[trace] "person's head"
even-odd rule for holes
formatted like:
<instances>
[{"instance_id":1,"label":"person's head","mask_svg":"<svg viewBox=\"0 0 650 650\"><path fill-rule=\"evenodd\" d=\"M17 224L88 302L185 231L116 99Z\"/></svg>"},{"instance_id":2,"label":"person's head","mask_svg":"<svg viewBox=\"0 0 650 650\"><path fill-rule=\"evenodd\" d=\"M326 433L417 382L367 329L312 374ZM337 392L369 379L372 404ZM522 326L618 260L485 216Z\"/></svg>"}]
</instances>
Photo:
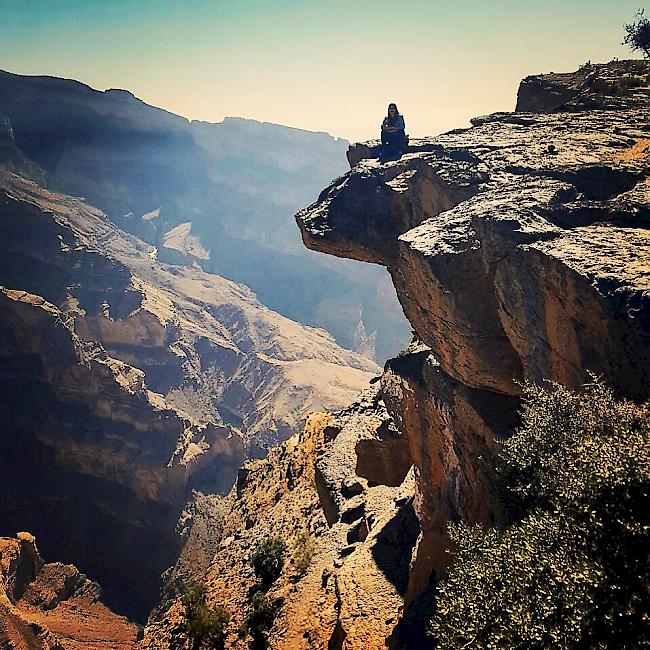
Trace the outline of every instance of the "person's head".
<instances>
[{"instance_id":1,"label":"person's head","mask_svg":"<svg viewBox=\"0 0 650 650\"><path fill-rule=\"evenodd\" d=\"M390 103L388 106L387 116L390 118L394 118L398 116L399 114L397 107L395 103Z\"/></svg>"}]
</instances>

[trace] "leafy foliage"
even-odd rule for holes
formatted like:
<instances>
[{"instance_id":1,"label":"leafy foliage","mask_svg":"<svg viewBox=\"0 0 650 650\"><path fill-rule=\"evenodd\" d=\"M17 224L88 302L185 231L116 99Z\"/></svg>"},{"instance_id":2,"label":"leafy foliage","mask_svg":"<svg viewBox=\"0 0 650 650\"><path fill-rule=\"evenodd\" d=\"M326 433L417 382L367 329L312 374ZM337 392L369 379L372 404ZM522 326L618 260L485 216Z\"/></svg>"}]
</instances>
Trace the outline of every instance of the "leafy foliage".
<instances>
[{"instance_id":1,"label":"leafy foliage","mask_svg":"<svg viewBox=\"0 0 650 650\"><path fill-rule=\"evenodd\" d=\"M278 536L267 538L258 544L255 548L252 555L252 563L257 577L260 582L262 587L266 589L280 576L284 562L284 556L286 545L283 539Z\"/></svg>"},{"instance_id":2,"label":"leafy foliage","mask_svg":"<svg viewBox=\"0 0 650 650\"><path fill-rule=\"evenodd\" d=\"M459 525L451 527L450 534L457 547L455 562L441 587L430 629L440 648L641 648L650 644L648 592L650 588L648 551L650 538L650 409L615 400L611 392L596 382L578 396L555 384L548 390L530 386L526 390L526 404L520 429L504 446L502 473L524 518L503 532Z\"/></svg>"},{"instance_id":3,"label":"leafy foliage","mask_svg":"<svg viewBox=\"0 0 650 650\"><path fill-rule=\"evenodd\" d=\"M253 594L250 605L250 609L245 620L245 631L252 637L252 649L262 649L267 647L267 636L268 632L272 627L275 619L284 602L282 598L273 598L261 591L257 591Z\"/></svg>"},{"instance_id":4,"label":"leafy foliage","mask_svg":"<svg viewBox=\"0 0 650 650\"><path fill-rule=\"evenodd\" d=\"M227 635L226 631L230 618L225 609L220 606L209 608L206 604L207 587L203 584L199 583L190 586L182 595L181 601L185 608L186 628L194 649L202 648L206 650L222 650Z\"/></svg>"},{"instance_id":5,"label":"leafy foliage","mask_svg":"<svg viewBox=\"0 0 650 650\"><path fill-rule=\"evenodd\" d=\"M639 9L633 22L624 24L624 28L626 33L623 43L627 45L633 50L639 50L643 53L645 57L650 59L650 21L645 14L645 9Z\"/></svg>"}]
</instances>

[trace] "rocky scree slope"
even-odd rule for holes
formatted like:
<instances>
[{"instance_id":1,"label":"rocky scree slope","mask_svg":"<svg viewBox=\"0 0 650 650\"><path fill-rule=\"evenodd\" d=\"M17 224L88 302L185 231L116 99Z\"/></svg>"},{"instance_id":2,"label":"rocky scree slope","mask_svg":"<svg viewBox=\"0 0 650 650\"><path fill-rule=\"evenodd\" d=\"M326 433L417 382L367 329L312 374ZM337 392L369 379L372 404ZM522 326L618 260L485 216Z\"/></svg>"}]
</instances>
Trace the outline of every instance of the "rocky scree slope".
<instances>
[{"instance_id":1,"label":"rocky scree slope","mask_svg":"<svg viewBox=\"0 0 650 650\"><path fill-rule=\"evenodd\" d=\"M585 68L573 74L531 76L521 83L516 112L474 118L472 127L415 142L403 159L382 165L370 158L369 145L354 145L348 154L352 170L325 189L316 203L296 215L307 248L387 266L406 315L424 347L388 362L381 380L381 396L401 435L381 435L358 444L358 472L369 481L396 486L414 464L416 487L415 507L421 530L413 555L404 603L408 606L424 593L448 563L446 525L452 519L495 526L509 518L494 488L493 459L498 439L509 434L516 423L522 381L554 380L576 390L596 372L620 395L639 401L648 399L650 381L650 95L647 61L626 61Z\"/></svg>"},{"instance_id":2,"label":"rocky scree slope","mask_svg":"<svg viewBox=\"0 0 650 650\"><path fill-rule=\"evenodd\" d=\"M118 229L103 213L77 199L45 190L37 184L43 172L19 151L10 128L2 130L3 158L0 168L0 366L1 400L0 473L3 477L3 497L0 503L1 535L27 529L38 535L45 557L73 563L103 585L108 603L141 621L158 598L159 574L177 560L183 542L175 531L177 519L193 492L224 493L231 488L237 469L248 453L260 454L298 428L311 410L339 408L352 399L378 369L370 360L339 348L328 333L295 323L261 305L249 289L194 267L166 265L155 258L153 247Z\"/></svg>"},{"instance_id":3,"label":"rocky scree slope","mask_svg":"<svg viewBox=\"0 0 650 650\"><path fill-rule=\"evenodd\" d=\"M410 333L385 270L354 263L333 265L326 257L305 250L290 218L302 206L313 200L328 181L344 172L346 142L324 134L231 117L218 124L192 121L148 105L124 90L97 91L79 82L51 77L28 77L0 71L0 113L10 122L19 149L42 168L42 185L59 192L82 197L106 213L117 226L156 246L159 260L198 267L250 286L264 304L297 321L326 328L345 346L382 359L398 350Z\"/></svg>"},{"instance_id":4,"label":"rocky scree slope","mask_svg":"<svg viewBox=\"0 0 650 650\"><path fill-rule=\"evenodd\" d=\"M39 553L33 536L23 532L12 538L0 538L0 647L15 650L130 650L135 648L139 633L137 626L112 612L101 602L100 585L89 580L73 566L59 563L45 563Z\"/></svg>"},{"instance_id":5,"label":"rocky scree slope","mask_svg":"<svg viewBox=\"0 0 650 650\"><path fill-rule=\"evenodd\" d=\"M240 470L236 485L225 501L219 530L213 534L213 558L203 574L194 572L195 580L204 580L208 590L208 605L222 605L230 616L226 648L252 647L250 636L240 632L253 606L253 593L257 583L251 560L256 544L272 536L281 536L286 544L283 569L266 594L272 600L283 599L265 638L268 649L348 648L381 648L396 626L408 580L410 554L420 531L413 507L414 484L412 473L398 486L373 485L356 474L357 455L354 448L361 441L373 441L379 429L398 434L379 396L377 383L337 415L313 413L302 432L270 452L266 459L249 462ZM151 650L192 647L186 632L186 616L180 598L172 598L150 621L140 648Z\"/></svg>"}]
</instances>

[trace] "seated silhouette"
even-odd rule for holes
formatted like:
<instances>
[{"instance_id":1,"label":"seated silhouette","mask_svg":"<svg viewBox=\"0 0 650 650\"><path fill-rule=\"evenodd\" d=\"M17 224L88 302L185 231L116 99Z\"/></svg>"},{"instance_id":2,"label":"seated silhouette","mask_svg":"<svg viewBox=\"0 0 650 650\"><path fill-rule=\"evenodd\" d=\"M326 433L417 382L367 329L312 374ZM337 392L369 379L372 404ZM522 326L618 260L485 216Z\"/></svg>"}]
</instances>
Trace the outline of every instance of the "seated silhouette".
<instances>
[{"instance_id":1,"label":"seated silhouette","mask_svg":"<svg viewBox=\"0 0 650 650\"><path fill-rule=\"evenodd\" d=\"M395 103L391 103L388 107L387 115L382 122L381 131L381 145L378 150L377 154L381 162L392 160L398 160L405 151L408 145L408 138L405 133L405 124L403 116L400 114Z\"/></svg>"}]
</instances>

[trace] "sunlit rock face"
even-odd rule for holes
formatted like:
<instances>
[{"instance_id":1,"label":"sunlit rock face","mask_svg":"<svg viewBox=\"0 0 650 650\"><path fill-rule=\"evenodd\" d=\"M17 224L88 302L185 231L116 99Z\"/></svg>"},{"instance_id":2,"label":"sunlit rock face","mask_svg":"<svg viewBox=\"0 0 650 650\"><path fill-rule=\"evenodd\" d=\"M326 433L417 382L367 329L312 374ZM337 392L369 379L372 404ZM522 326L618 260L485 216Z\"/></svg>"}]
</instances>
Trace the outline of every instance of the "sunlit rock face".
<instances>
[{"instance_id":1,"label":"sunlit rock face","mask_svg":"<svg viewBox=\"0 0 650 650\"><path fill-rule=\"evenodd\" d=\"M375 383L347 408L335 414L313 413L303 430L269 453L267 458L247 463L241 470L232 493L215 505L223 514L207 536L192 542L194 556L201 556L206 547L214 548L212 560L198 574L207 586L209 602L222 604L231 617L225 647L231 648L253 647L250 638L238 633L250 609L256 581L251 562L252 548L270 536L281 536L286 544L283 569L268 591L270 598L282 598L284 603L267 635L267 648L274 650L308 650L312 648L382 648L399 623L399 615L408 586L411 555L420 531L413 504L414 482L412 472L407 472L398 485L390 487L370 483L355 473L357 444L373 440L379 431L393 426ZM145 631L141 647L147 650L171 650L188 644L182 606L176 596L155 613ZM181 575L186 569L186 558L182 558L175 570Z\"/></svg>"},{"instance_id":2,"label":"sunlit rock face","mask_svg":"<svg viewBox=\"0 0 650 650\"><path fill-rule=\"evenodd\" d=\"M14 538L0 537L0 647L27 650L79 650L90 647L96 650L133 650L136 646L138 634L137 626L108 609L101 601L101 590L98 584L91 581L75 567L57 562L45 563L36 546L34 536L20 531Z\"/></svg>"},{"instance_id":3,"label":"sunlit rock face","mask_svg":"<svg viewBox=\"0 0 650 650\"><path fill-rule=\"evenodd\" d=\"M531 77L522 82L516 111L475 118L471 127L416 142L399 161L382 164L369 158L370 146L354 145L348 154L353 169L322 192L317 202L296 215L307 248L387 266L401 303L419 341L402 357L389 361L382 378L382 397L401 435L378 432L375 440L358 443L358 472L370 480L396 485L411 464L415 464L417 485L416 510L421 527L420 540L413 557L407 603L426 590L432 576L445 570L446 523L458 519L492 525L508 520L494 486L493 463L497 439L509 435L516 423L522 381L551 379L578 390L595 372L621 395L640 401L650 394L650 151L648 63L636 61L589 67L574 74Z\"/></svg>"}]
</instances>

